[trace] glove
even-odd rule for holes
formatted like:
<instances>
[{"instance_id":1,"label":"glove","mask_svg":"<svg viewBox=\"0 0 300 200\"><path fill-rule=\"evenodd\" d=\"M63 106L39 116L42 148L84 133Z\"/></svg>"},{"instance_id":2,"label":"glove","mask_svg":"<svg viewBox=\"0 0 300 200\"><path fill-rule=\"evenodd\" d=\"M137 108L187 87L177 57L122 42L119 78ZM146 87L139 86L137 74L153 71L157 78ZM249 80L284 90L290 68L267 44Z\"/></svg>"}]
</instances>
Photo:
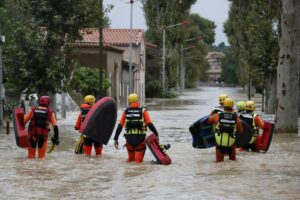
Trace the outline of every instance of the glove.
<instances>
[{"instance_id":1,"label":"glove","mask_svg":"<svg viewBox=\"0 0 300 200\"><path fill-rule=\"evenodd\" d=\"M118 144L119 146L118 140L115 140L114 143L115 148L118 149Z\"/></svg>"},{"instance_id":2,"label":"glove","mask_svg":"<svg viewBox=\"0 0 300 200\"><path fill-rule=\"evenodd\" d=\"M58 138L57 138L53 136L51 139L51 140L54 144L59 145L59 142Z\"/></svg>"}]
</instances>

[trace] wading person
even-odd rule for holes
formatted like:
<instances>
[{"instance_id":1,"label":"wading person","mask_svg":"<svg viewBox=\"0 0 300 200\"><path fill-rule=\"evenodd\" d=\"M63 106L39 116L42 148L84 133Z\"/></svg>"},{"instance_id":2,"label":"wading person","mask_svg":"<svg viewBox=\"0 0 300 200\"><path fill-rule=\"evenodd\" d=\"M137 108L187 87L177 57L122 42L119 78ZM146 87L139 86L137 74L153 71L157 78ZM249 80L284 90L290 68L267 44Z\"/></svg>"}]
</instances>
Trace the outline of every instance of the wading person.
<instances>
[{"instance_id":1,"label":"wading person","mask_svg":"<svg viewBox=\"0 0 300 200\"><path fill-rule=\"evenodd\" d=\"M118 138L124 126L125 128L125 133L124 135L126 139L126 143L125 145L128 153L128 157L127 162L135 161L137 163L143 162L143 160L146 148L146 144L145 142L147 127L157 136L158 134L156 129L151 120L148 110L144 107L140 105L138 96L134 92L128 96L128 101L129 105L122 114L120 121L116 130L114 138L114 142L115 148L118 148L119 143L118 142Z\"/></svg>"},{"instance_id":2,"label":"wading person","mask_svg":"<svg viewBox=\"0 0 300 200\"><path fill-rule=\"evenodd\" d=\"M229 159L232 160L236 160L236 145L235 147L236 133L241 134L243 130L241 123L237 115L233 110L234 102L232 98L226 98L223 103L224 107L224 111L222 112L217 113L209 117L208 121L206 122L209 124L216 124L215 129L216 151L216 162L220 162L224 161L224 156L225 154L229 155Z\"/></svg>"},{"instance_id":3,"label":"wading person","mask_svg":"<svg viewBox=\"0 0 300 200\"><path fill-rule=\"evenodd\" d=\"M81 125L85 119L85 118L89 111L95 103L96 100L94 96L92 95L88 95L84 97L84 102L85 103L81 104L81 111L78 116L77 119L75 126L75 130L79 130ZM102 155L103 144L101 144L97 142L91 138L86 136L84 136L83 145L84 154L87 156L91 156L92 150L93 145L94 147L96 156L97 155Z\"/></svg>"},{"instance_id":4,"label":"wading person","mask_svg":"<svg viewBox=\"0 0 300 200\"><path fill-rule=\"evenodd\" d=\"M219 106L215 106L211 112L210 115L212 115L216 113L224 111L224 109L223 104L225 99L229 97L228 96L227 94L220 94L219 97Z\"/></svg>"},{"instance_id":5,"label":"wading person","mask_svg":"<svg viewBox=\"0 0 300 200\"><path fill-rule=\"evenodd\" d=\"M236 105L237 109L237 114L239 115L245 112L245 102L243 101L238 101Z\"/></svg>"},{"instance_id":6,"label":"wading person","mask_svg":"<svg viewBox=\"0 0 300 200\"><path fill-rule=\"evenodd\" d=\"M257 138L259 135L259 128L263 129L264 127L264 122L258 114L254 113L255 107L255 102L253 101L247 101L245 105L245 112L244 112L240 115L240 119L247 123L251 128L252 129L252 133L253 135L249 144L242 147L241 150L243 150L243 149L248 151L250 149L253 151L257 152L258 150L256 147L255 142Z\"/></svg>"},{"instance_id":7,"label":"wading person","mask_svg":"<svg viewBox=\"0 0 300 200\"><path fill-rule=\"evenodd\" d=\"M36 149L38 146L38 158L45 158L45 154L46 154L48 134L50 130L48 125L51 123L54 131L54 135L51 139L54 144L59 145L59 138L57 122L55 116L53 112L49 107L51 100L49 96L41 96L38 101L39 106L33 108L25 115L24 120L24 124L30 121L28 129L29 139L28 137L29 142L28 147L28 158L32 159L35 158Z\"/></svg>"}]
</instances>

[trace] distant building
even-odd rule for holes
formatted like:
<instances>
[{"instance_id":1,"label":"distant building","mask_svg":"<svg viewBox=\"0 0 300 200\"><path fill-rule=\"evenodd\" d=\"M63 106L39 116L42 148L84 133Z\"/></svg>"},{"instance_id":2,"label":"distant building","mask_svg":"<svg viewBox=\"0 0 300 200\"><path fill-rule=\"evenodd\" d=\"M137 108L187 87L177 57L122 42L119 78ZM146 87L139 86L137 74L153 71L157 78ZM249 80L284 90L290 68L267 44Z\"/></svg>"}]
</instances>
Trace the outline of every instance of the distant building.
<instances>
[{"instance_id":1,"label":"distant building","mask_svg":"<svg viewBox=\"0 0 300 200\"><path fill-rule=\"evenodd\" d=\"M208 52L208 56L207 54L206 58L210 66L210 68L207 72L209 79L209 81L213 82L220 81L221 79L221 74L222 70L221 65L221 59L225 56L224 53L220 52Z\"/></svg>"},{"instance_id":2,"label":"distant building","mask_svg":"<svg viewBox=\"0 0 300 200\"><path fill-rule=\"evenodd\" d=\"M114 98L123 105L126 105L129 92L129 57L130 35L130 29L115 29L105 28L103 31L104 53L104 64L111 81L111 87L109 88L108 95ZM144 30L140 29L132 29L132 46L131 59L133 75L133 92L138 94L142 103L144 103L145 99L145 54L146 44L144 36ZM90 67L95 67L99 66L99 29L96 28L82 29L82 40L77 42L76 43L79 48L78 55L79 60L82 65Z\"/></svg>"}]
</instances>

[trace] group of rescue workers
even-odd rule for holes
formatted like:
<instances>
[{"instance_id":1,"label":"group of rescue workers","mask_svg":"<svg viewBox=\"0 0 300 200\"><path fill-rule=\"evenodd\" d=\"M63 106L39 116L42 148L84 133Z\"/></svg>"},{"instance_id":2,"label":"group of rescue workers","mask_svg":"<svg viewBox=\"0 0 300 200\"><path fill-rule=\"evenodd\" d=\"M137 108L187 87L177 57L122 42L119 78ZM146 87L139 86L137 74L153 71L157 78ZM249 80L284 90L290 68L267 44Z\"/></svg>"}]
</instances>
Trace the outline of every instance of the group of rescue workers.
<instances>
[{"instance_id":1,"label":"group of rescue workers","mask_svg":"<svg viewBox=\"0 0 300 200\"><path fill-rule=\"evenodd\" d=\"M243 130L240 119L248 123L254 133L250 143L242 148L246 150L258 151L255 148L255 141L259 133L257 128L264 128L264 122L258 115L254 113L255 107L255 103L252 101L243 102L241 101L237 103L238 112L234 112L234 101L225 94L219 95L219 102L220 106L214 108L207 122L209 124L215 124L216 154L216 162L224 161L224 155L228 154L230 160L236 160L235 134L242 134ZM158 132L152 122L148 111L146 107L140 105L138 94L133 93L128 96L129 106L123 111L113 139L115 148L118 149L119 145L118 138L124 126L126 130L124 134L126 141L125 145L128 155L128 162L134 161L137 163L142 163L145 154L146 146L145 142L147 129L148 127L158 137ZM31 109L24 117L24 124L30 121L28 128L29 139L28 154L28 158L35 158L36 149L38 149L38 158L45 158L50 123L53 125L54 135L51 139L52 143L58 145L59 139L58 128L54 113L49 107L51 98L48 96L41 96L38 101L38 106ZM75 126L75 130L79 130L81 125L90 109L92 108L96 101L95 97L91 95L84 96L84 102L81 106L81 111L78 116ZM95 141L91 138L84 136L83 148L85 156L90 156L92 152L92 148L94 145L95 155L102 155L102 151L103 145Z\"/></svg>"},{"instance_id":2,"label":"group of rescue workers","mask_svg":"<svg viewBox=\"0 0 300 200\"><path fill-rule=\"evenodd\" d=\"M236 138L236 134L243 134L243 127L240 120L242 120L247 123L250 127L253 133L250 143L241 147L240 146L240 150L244 150L257 152L255 142L259 134L259 128L264 128L264 122L258 114L254 113L255 107L255 101L241 101L237 102L237 112L234 111L234 99L230 98L225 94L221 94L219 97L219 106L215 107L211 113L209 118L207 122L209 124L214 124L216 145L216 161L220 162L224 161L224 155L228 154L230 160L236 160L236 147L235 142Z\"/></svg>"}]
</instances>

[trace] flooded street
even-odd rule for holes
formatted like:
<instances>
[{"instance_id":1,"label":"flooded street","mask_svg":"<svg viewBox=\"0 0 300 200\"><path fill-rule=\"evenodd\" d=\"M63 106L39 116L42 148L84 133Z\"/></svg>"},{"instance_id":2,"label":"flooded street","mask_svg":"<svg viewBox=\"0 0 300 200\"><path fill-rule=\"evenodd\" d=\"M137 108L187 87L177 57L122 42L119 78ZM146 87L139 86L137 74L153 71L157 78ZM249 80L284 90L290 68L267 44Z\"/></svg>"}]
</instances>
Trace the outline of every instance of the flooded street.
<instances>
[{"instance_id":1,"label":"flooded street","mask_svg":"<svg viewBox=\"0 0 300 200\"><path fill-rule=\"evenodd\" d=\"M174 162L168 166L157 165L153 163L154 158L148 149L142 164L126 163L127 153L125 148L115 149L112 138L104 148L102 157L88 157L74 154L75 142L79 135L74 129L75 121L78 113L68 113L68 119L59 121L60 138L61 144L52 153L47 155L45 160L26 160L27 151L16 146L13 130L10 135L6 135L3 130L0 136L1 161L0 168L0 199L131 199L255 199L300 199L300 138L295 135L275 135L268 153L260 153L242 152L238 153L236 162L229 161L227 156L224 163L215 163L215 148L201 150L192 148L192 137L187 129L193 122L209 113L214 105L218 105L218 95L224 92L235 99L239 99L245 96L239 88L203 87L196 90L185 91L184 95L176 99L148 99L146 103L150 111L150 115L160 135L160 143L170 143L171 147L168 153ZM126 141L120 137L121 148ZM122 110L120 107L118 115L118 121ZM260 110L260 104L256 107Z\"/></svg>"}]
</instances>

